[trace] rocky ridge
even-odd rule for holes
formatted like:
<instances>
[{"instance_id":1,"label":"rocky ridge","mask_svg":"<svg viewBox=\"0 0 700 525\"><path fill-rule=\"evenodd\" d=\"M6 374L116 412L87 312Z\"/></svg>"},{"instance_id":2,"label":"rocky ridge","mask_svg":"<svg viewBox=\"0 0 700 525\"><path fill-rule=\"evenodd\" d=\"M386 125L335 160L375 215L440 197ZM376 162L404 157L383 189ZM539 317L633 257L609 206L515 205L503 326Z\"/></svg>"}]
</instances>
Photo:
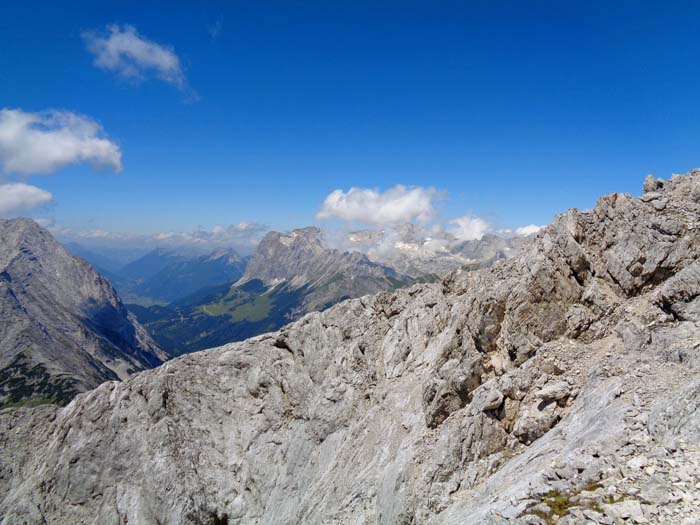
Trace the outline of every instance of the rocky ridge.
<instances>
[{"instance_id":1,"label":"rocky ridge","mask_svg":"<svg viewBox=\"0 0 700 525\"><path fill-rule=\"evenodd\" d=\"M700 520L700 375L700 262L700 170L666 181L648 176L640 199L623 193L604 196L592 212L568 211L536 236L518 255L478 271L456 270L442 281L343 302L321 313L311 313L280 331L175 360L123 382L108 382L65 406L0 411L0 523L183 523L484 524L673 523L692 525Z\"/></svg>"}]
</instances>

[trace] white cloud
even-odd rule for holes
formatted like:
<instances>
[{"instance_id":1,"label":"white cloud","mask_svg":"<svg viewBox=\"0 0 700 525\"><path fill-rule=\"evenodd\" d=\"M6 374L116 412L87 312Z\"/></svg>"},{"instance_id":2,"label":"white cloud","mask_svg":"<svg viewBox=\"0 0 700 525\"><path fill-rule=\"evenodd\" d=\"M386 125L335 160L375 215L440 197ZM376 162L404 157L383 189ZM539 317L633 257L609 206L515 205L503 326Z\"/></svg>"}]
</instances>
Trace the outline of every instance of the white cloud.
<instances>
[{"instance_id":1,"label":"white cloud","mask_svg":"<svg viewBox=\"0 0 700 525\"><path fill-rule=\"evenodd\" d=\"M44 190L34 186L22 183L10 183L6 184L0 184L0 216L8 216L26 212L31 210L49 205L53 200L52 194Z\"/></svg>"},{"instance_id":2,"label":"white cloud","mask_svg":"<svg viewBox=\"0 0 700 525\"><path fill-rule=\"evenodd\" d=\"M133 26L125 25L121 28L117 25L111 25L107 27L107 33L100 35L93 32L86 32L82 35L88 49L95 57L94 64L101 69L112 71L129 80L139 81L151 74L183 90L186 84L185 76L179 59L172 48L153 42L141 36Z\"/></svg>"},{"instance_id":3,"label":"white cloud","mask_svg":"<svg viewBox=\"0 0 700 525\"><path fill-rule=\"evenodd\" d=\"M96 121L74 113L63 111L52 111L33 113L7 108L0 110L0 170L7 173L25 174L50 173L67 165L82 162L90 162L96 165L112 167L116 171L122 170L120 146L105 138L102 127Z\"/></svg>"},{"instance_id":4,"label":"white cloud","mask_svg":"<svg viewBox=\"0 0 700 525\"><path fill-rule=\"evenodd\" d=\"M433 218L435 211L433 202L443 194L434 188L414 187L407 187L400 184L383 192L375 190L362 188L352 188L346 192L339 189L332 192L325 199L320 210L317 214L318 219L338 219L376 225L386 225L412 221L427 222Z\"/></svg>"},{"instance_id":5,"label":"white cloud","mask_svg":"<svg viewBox=\"0 0 700 525\"><path fill-rule=\"evenodd\" d=\"M535 234L545 227L532 224L517 228L515 231L516 235L525 236Z\"/></svg>"},{"instance_id":6,"label":"white cloud","mask_svg":"<svg viewBox=\"0 0 700 525\"><path fill-rule=\"evenodd\" d=\"M476 216L468 215L456 218L449 221L449 223L455 226L449 230L457 239L466 241L471 240L480 240L485 234L491 230L490 224L481 218Z\"/></svg>"}]
</instances>

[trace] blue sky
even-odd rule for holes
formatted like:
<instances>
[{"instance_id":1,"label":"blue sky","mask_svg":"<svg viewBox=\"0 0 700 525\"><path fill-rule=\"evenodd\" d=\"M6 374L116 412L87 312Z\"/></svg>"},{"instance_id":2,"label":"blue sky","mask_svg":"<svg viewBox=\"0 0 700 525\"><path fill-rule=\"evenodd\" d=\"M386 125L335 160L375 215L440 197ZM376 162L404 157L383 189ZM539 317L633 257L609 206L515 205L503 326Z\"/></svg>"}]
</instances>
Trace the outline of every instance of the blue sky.
<instances>
[{"instance_id":1,"label":"blue sky","mask_svg":"<svg viewBox=\"0 0 700 525\"><path fill-rule=\"evenodd\" d=\"M432 203L438 221L471 213L500 228L545 223L568 207L590 208L600 194L615 191L638 193L646 172L665 177L700 165L699 103L700 59L700 6L692 2L437 2L98 2L26 2L6 2L0 17L0 107L32 113L58 109L82 115L104 127L101 136L119 147L123 170L95 169L88 162L70 162L46 175L3 170L3 183L22 182L52 193L50 207L24 211L75 231L92 229L143 234L255 222L280 230L319 222L316 215L329 193L354 187L386 191L398 184L440 190ZM145 70L139 79L126 79L116 70L97 66L84 34L107 38L109 25L132 26L140 37L173 52L179 62L180 80L166 79L155 70Z\"/></svg>"}]
</instances>

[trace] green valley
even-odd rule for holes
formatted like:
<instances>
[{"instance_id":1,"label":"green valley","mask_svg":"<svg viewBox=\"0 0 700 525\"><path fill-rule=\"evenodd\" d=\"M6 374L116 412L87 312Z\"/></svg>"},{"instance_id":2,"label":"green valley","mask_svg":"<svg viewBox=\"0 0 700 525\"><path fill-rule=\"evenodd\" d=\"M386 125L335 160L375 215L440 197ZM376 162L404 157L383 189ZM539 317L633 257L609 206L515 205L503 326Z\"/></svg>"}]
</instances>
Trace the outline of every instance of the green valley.
<instances>
[{"instance_id":1,"label":"green valley","mask_svg":"<svg viewBox=\"0 0 700 525\"><path fill-rule=\"evenodd\" d=\"M228 284L206 288L167 306L152 306L128 305L129 309L145 327L158 344L172 357L221 345L277 329L291 320L294 311L302 305L304 297L308 292L307 287L293 288L286 285L266 286L259 280L251 280L240 286Z\"/></svg>"}]
</instances>

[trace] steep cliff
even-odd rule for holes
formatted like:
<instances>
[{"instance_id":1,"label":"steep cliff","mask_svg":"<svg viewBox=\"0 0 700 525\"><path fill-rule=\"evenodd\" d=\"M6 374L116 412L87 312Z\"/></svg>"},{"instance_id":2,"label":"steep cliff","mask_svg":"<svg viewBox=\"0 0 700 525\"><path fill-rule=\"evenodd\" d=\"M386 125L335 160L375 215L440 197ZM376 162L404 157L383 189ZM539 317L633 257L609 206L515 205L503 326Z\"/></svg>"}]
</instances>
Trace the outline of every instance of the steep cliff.
<instances>
[{"instance_id":1,"label":"steep cliff","mask_svg":"<svg viewBox=\"0 0 700 525\"><path fill-rule=\"evenodd\" d=\"M0 220L0 405L48 402L66 403L77 393L91 389L108 380L125 379L132 373L159 365L165 356L125 308L108 282L83 260L72 256L45 230L29 219Z\"/></svg>"}]
</instances>

